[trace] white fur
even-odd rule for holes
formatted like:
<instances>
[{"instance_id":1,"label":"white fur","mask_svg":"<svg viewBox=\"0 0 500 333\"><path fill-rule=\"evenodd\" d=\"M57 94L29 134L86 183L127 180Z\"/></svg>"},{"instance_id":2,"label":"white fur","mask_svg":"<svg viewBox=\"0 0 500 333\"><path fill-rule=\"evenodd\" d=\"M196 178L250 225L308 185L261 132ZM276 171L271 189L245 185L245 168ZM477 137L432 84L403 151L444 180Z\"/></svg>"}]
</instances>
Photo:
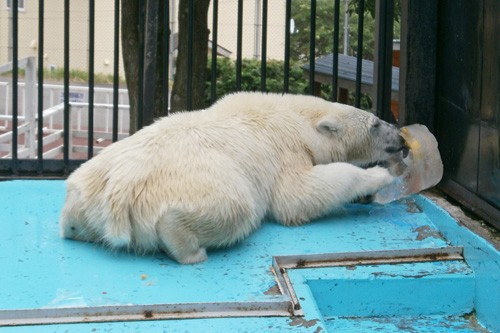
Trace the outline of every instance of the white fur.
<instances>
[{"instance_id":1,"label":"white fur","mask_svg":"<svg viewBox=\"0 0 500 333\"><path fill-rule=\"evenodd\" d=\"M61 236L87 241L100 241L112 247L126 247L141 252L162 250L181 263L193 263L207 259L206 248L229 246L247 236L260 225L263 218L269 216L286 225L298 225L320 216L360 196L372 194L391 182L393 178L386 169L379 167L364 169L359 166L387 159L390 154L385 151L388 147L398 147L402 145L398 130L368 113L343 104L330 103L316 97L252 93L239 93L226 97L205 111L178 113L159 120L130 137L115 143L81 166L67 179L67 198L60 220Z\"/></svg>"}]
</instances>

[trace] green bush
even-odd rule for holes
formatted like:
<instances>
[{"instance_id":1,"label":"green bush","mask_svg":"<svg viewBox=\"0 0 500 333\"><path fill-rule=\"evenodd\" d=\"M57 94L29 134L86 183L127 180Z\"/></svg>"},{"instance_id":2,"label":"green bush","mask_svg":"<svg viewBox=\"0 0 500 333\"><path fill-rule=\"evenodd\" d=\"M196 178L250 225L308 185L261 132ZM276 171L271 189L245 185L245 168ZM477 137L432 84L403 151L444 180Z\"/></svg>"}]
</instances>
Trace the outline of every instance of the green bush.
<instances>
[{"instance_id":1,"label":"green bush","mask_svg":"<svg viewBox=\"0 0 500 333\"><path fill-rule=\"evenodd\" d=\"M229 93L237 91L236 86L236 64L234 60L221 57L217 58L216 79L216 93L215 100ZM261 91L261 61L256 59L242 59L241 86L241 91ZM284 62L276 60L268 60L266 67L266 92L284 92ZM303 71L298 63L290 65L289 78L289 93L298 94L307 93L308 82L303 75ZM207 66L207 79L205 97L206 105L210 105L211 93L211 60L209 59Z\"/></svg>"},{"instance_id":2,"label":"green bush","mask_svg":"<svg viewBox=\"0 0 500 333\"><path fill-rule=\"evenodd\" d=\"M372 97L367 94L363 93L361 94L360 103L360 108L367 111L371 111L373 106ZM332 85L328 84L321 84L321 97L327 100L332 100ZM355 91L351 90L349 90L347 104L354 106L355 104Z\"/></svg>"},{"instance_id":3,"label":"green bush","mask_svg":"<svg viewBox=\"0 0 500 333\"><path fill-rule=\"evenodd\" d=\"M215 100L229 93L236 92L236 66L235 61L228 58L221 57L217 59L216 78L216 93ZM241 87L241 91L261 91L261 61L256 59L242 59ZM284 92L284 61L272 60L267 61L266 92ZM308 94L308 89L309 83L305 76L300 63L296 62L290 65L289 78L289 93L296 94ZM211 60L209 59L207 66L207 78L205 94L205 105L211 105ZM331 85L321 84L321 97L327 100L331 100L332 93L332 89ZM370 110L372 106L372 102L370 96L363 94L361 98L361 109ZM350 90L348 104L354 105L354 92Z\"/></svg>"}]
</instances>

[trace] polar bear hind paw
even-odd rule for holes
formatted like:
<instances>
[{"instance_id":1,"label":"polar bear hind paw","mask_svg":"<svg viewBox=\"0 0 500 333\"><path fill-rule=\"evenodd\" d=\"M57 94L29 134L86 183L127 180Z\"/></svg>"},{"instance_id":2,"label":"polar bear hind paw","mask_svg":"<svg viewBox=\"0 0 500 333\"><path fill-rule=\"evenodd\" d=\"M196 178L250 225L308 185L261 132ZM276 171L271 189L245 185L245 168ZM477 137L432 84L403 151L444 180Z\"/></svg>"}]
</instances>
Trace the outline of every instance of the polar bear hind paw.
<instances>
[{"instance_id":1,"label":"polar bear hind paw","mask_svg":"<svg viewBox=\"0 0 500 333\"><path fill-rule=\"evenodd\" d=\"M184 254L181 256L177 258L175 258L179 263L184 264L193 264L205 261L208 257L207 256L206 249L204 248L199 248L197 252L193 254Z\"/></svg>"}]
</instances>

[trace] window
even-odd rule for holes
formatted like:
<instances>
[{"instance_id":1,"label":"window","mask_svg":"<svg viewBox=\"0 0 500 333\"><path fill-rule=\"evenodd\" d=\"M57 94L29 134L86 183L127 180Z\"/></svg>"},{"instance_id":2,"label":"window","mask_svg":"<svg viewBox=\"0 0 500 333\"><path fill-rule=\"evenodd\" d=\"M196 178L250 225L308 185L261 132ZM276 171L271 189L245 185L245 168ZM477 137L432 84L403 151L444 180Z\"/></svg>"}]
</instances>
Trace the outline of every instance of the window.
<instances>
[{"instance_id":1,"label":"window","mask_svg":"<svg viewBox=\"0 0 500 333\"><path fill-rule=\"evenodd\" d=\"M24 12L25 8L25 1L23 0L18 0L18 10L23 10ZM12 0L6 0L6 6L9 10L11 8Z\"/></svg>"}]
</instances>

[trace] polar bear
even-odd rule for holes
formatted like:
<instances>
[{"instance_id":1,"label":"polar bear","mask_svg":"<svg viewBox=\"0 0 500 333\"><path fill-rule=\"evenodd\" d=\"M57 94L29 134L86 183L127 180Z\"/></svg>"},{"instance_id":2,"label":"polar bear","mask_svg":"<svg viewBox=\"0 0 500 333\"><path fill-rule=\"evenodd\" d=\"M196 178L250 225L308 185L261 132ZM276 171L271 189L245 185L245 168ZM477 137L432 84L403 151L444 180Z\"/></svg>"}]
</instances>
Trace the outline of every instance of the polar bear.
<instances>
[{"instance_id":1,"label":"polar bear","mask_svg":"<svg viewBox=\"0 0 500 333\"><path fill-rule=\"evenodd\" d=\"M373 194L394 180L386 168L368 166L387 159L404 148L405 144L397 128L362 110L310 96L251 93L236 93L225 97L208 109L201 111L177 113L159 120L129 137L111 145L79 168L67 178L67 195L60 219L60 231L62 237L103 243L113 248L128 248L142 253L161 250L180 263L196 263L207 259L206 249L230 246L246 237L259 226L264 218L270 218L288 226L302 224L321 216L361 196Z\"/></svg>"}]
</instances>

